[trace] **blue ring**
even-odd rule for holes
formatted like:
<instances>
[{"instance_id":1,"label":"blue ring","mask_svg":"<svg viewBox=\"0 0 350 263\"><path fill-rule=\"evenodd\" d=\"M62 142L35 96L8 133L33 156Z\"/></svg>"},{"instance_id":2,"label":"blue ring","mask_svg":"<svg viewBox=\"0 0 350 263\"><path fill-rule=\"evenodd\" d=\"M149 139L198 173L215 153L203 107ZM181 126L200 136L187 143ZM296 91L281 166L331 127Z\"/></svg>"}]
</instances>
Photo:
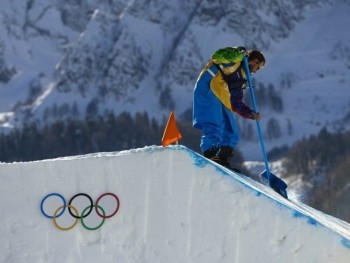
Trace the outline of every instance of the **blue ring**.
<instances>
[{"instance_id":1,"label":"blue ring","mask_svg":"<svg viewBox=\"0 0 350 263\"><path fill-rule=\"evenodd\" d=\"M53 216L47 215L44 210L43 207L43 205L47 198L51 196L57 196L62 199L63 203L63 208L61 212L57 215L56 214L56 218L57 218L63 214L67 206L66 205L66 201L62 195L57 193L52 193L47 195L46 195L41 202L40 208L42 213L45 217L50 218L51 218L52 220Z\"/></svg>"}]
</instances>

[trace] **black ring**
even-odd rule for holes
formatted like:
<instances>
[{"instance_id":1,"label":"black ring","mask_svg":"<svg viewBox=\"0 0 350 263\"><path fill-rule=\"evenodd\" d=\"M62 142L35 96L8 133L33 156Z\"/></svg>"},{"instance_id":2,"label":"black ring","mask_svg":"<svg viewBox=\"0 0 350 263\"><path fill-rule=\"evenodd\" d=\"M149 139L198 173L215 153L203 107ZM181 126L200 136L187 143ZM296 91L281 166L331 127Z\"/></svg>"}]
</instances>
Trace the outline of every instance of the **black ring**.
<instances>
[{"instance_id":1,"label":"black ring","mask_svg":"<svg viewBox=\"0 0 350 263\"><path fill-rule=\"evenodd\" d=\"M80 193L78 194L77 194L72 197L69 202L68 209L69 212L71 216L73 216L75 218L79 219L87 217L92 211L93 209L93 203L92 198L88 195L84 193ZM90 202L90 209L87 213L82 216L84 217L80 216L74 215L71 210L70 206L74 198L78 197L79 196L84 196L88 198Z\"/></svg>"}]
</instances>

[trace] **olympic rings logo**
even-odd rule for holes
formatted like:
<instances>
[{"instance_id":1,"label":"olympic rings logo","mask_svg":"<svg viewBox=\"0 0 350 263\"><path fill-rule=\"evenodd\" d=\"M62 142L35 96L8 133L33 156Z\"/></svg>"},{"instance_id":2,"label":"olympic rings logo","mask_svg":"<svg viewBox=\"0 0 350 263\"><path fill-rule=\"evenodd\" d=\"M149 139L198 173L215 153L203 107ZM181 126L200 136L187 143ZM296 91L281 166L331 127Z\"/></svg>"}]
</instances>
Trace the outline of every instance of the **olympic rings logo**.
<instances>
[{"instance_id":1,"label":"olympic rings logo","mask_svg":"<svg viewBox=\"0 0 350 263\"><path fill-rule=\"evenodd\" d=\"M93 203L92 198L87 194L83 193L79 193L75 195L69 200L68 204L63 196L58 193L50 193L43 198L40 205L40 209L43 215L48 218L53 220L54 225L61 230L69 230L75 227L79 220L84 228L88 230L95 230L99 228L104 224L105 220L116 215L120 206L120 202L118 197L116 194L107 192L101 195L97 198L95 203ZM70 216L65 212L67 207ZM56 207L53 210L52 207Z\"/></svg>"}]
</instances>

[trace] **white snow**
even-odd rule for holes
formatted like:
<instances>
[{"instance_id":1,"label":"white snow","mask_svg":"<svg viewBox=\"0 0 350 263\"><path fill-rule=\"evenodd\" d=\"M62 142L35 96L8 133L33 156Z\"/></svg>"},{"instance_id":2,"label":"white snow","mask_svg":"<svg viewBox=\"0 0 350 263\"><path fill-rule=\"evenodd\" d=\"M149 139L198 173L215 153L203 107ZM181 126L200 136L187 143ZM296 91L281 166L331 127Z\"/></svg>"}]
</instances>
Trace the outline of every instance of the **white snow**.
<instances>
[{"instance_id":1,"label":"white snow","mask_svg":"<svg viewBox=\"0 0 350 263\"><path fill-rule=\"evenodd\" d=\"M0 262L85 262L165 262L169 263L242 262L350 262L350 224L315 210L295 200L287 201L269 188L242 175L235 174L207 160L183 146L149 146L144 148L120 152L102 153L23 163L1 163L0 168L0 203L1 207L0 222ZM66 231L56 227L53 220L44 216L43 212L51 216L64 203L56 196L47 196L53 193L61 194L67 203L73 196L80 193L88 194L94 202L105 193L113 193L119 198L119 209L115 215L106 219L101 227L95 230L87 230L83 224L92 229L103 221L94 210L83 221L79 220L74 228ZM117 209L117 200L111 195L101 197L99 204L108 216ZM66 211L55 221L60 228L69 227L76 220ZM79 196L70 203L81 212L89 203L87 197Z\"/></svg>"}]
</instances>

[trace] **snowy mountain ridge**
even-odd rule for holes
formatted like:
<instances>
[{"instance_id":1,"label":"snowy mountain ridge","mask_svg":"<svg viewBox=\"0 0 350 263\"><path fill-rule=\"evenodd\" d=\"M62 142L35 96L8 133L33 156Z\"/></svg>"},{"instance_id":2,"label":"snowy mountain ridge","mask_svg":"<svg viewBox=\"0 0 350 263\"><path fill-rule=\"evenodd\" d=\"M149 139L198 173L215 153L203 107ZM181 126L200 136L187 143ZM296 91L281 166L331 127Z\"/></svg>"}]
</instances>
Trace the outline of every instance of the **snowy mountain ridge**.
<instances>
[{"instance_id":1,"label":"snowy mountain ridge","mask_svg":"<svg viewBox=\"0 0 350 263\"><path fill-rule=\"evenodd\" d=\"M207 1L116 1L101 2L93 0L87 1L56 1L30 0L21 3L8 1L3 1L0 30L0 119L3 130L21 126L24 122L35 121L40 124L69 117L83 118L87 115L103 115L111 110L115 113L145 111L152 117L162 120L168 116L170 110L175 110L180 116L191 108L193 86L200 71L215 49L225 46L242 45L263 50L267 58L267 67L254 76L258 105L263 118L261 123L268 141L267 148L289 144L303 137L317 132L323 127L340 130L349 128L349 101L346 89L349 85L350 53L350 35L341 30L349 21L350 4L345 0L319 1L258 1L213 2ZM254 123L238 117L242 135L241 149L247 159L260 159L260 152L256 149L257 135L248 136L251 130L255 131ZM281 98L282 108L275 109L271 108L272 96Z\"/></svg>"}]
</instances>

